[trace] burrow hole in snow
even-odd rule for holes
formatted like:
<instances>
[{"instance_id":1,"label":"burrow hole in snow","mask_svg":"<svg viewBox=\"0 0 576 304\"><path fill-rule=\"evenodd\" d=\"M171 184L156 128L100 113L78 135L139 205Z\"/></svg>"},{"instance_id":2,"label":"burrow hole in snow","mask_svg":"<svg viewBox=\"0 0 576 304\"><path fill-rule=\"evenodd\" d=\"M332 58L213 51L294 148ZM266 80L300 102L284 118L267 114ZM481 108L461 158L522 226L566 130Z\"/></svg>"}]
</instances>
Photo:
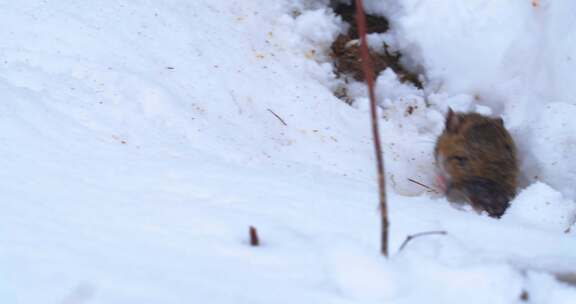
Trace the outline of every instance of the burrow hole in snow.
<instances>
[{"instance_id":1,"label":"burrow hole in snow","mask_svg":"<svg viewBox=\"0 0 576 304\"><path fill-rule=\"evenodd\" d=\"M344 23L348 28L345 32L338 35L330 47L330 56L333 61L335 75L342 80L344 84L347 84L354 81L365 81L361 65L361 61L359 53L359 40L355 15L356 9L353 1L339 1L335 0L330 3L330 7L336 15L340 17ZM394 73L400 82L410 84L419 89L422 89L422 76L418 72L407 69L402 63L402 52L393 48L390 44L393 39L392 35L389 33L390 25L387 19L383 16L379 16L366 13L366 17L369 51L371 61L375 76L376 78L382 72L389 69ZM342 84L335 92L335 95L348 103L353 103L352 99L347 93L347 86Z\"/></svg>"},{"instance_id":2,"label":"burrow hole in snow","mask_svg":"<svg viewBox=\"0 0 576 304\"><path fill-rule=\"evenodd\" d=\"M387 133L383 139L387 168L387 176L396 192L403 195L418 195L424 192L422 188L408 181L412 179L432 186L434 182L432 150L437 137L444 128L444 113L448 107L460 112L475 112L489 116L498 113L506 118L507 126L518 146L518 153L521 160L519 193L537 185L536 180L550 184L551 188L538 187L539 195L529 198L538 205L533 207L534 213L550 212L545 218L554 220L555 228L566 225L566 218L576 219L576 208L573 201L576 193L573 189L571 166L556 166L561 163L570 163L570 153L561 152L569 148L563 141L571 142L571 134L556 131L573 129L567 114L574 111L568 103L555 103L563 110L544 109L535 123L525 117L526 110L539 105L522 102L525 95L511 96L470 89L451 91L445 90L443 77L428 78L420 56L413 58L417 52L404 42L404 50L400 45L399 31L384 17L385 13L380 9L371 8L374 14L367 13L368 39L376 80L376 98L382 109L382 124ZM316 78L338 97L354 107L363 110L368 110L368 101L358 53L358 38L355 20L355 8L352 0L302 0L293 2L292 16L297 26L297 32L305 43L305 57L316 60L319 68L311 70ZM514 210L519 209L526 213L528 203L522 203L520 195L508 213L543 226L536 218ZM570 202L549 205L544 196L549 195L559 202L561 198L551 194L561 192ZM482 87L482 81L472 78L466 80L471 88ZM467 57L482 55L471 49L460 59L465 62ZM564 210L562 218L551 214L565 207L571 210ZM502 77L496 69L490 76L501 82ZM449 45L441 47L437 53L442 53ZM460 75L443 75L450 79ZM502 95L509 98L494 97ZM487 56L495 55L489 52Z\"/></svg>"},{"instance_id":3,"label":"burrow hole in snow","mask_svg":"<svg viewBox=\"0 0 576 304\"><path fill-rule=\"evenodd\" d=\"M434 166L432 153L435 140L443 127L443 115L436 111L429 113L430 108L423 88L424 76L421 67L399 49L396 34L384 14L366 12L370 53L375 74L375 91L377 102L381 108L382 126L387 132L383 140L384 155L387 159L386 173L395 192L404 195L418 195L430 190L411 181L415 180L425 185L433 185ZM305 46L305 56L317 62L319 68L311 69L314 78L331 90L335 96L357 109L368 112L369 104L358 52L359 43L355 19L355 7L351 1L339 0L314 0L304 2L292 12L296 30Z\"/></svg>"}]
</instances>

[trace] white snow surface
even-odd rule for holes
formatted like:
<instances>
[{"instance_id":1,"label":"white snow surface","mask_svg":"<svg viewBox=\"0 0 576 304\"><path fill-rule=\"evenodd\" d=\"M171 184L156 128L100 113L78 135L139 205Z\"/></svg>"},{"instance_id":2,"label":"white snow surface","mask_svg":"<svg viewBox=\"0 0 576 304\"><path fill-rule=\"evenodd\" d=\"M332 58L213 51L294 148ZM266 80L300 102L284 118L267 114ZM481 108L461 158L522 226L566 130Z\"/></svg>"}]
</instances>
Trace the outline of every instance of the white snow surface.
<instances>
[{"instance_id":1,"label":"white snow surface","mask_svg":"<svg viewBox=\"0 0 576 304\"><path fill-rule=\"evenodd\" d=\"M385 37L373 37L404 53L405 64L423 72L427 81L424 91L399 82L392 70L383 71L377 82L389 191L390 259L379 255L379 221L366 89L362 83L347 84L353 107L334 97L332 91L346 84L335 78L327 51L332 40L347 27L327 6L329 0L168 1L54 1L24 0L1 2L0 31L0 194L0 303L522 303L521 294L528 294L530 303L576 303L576 287L556 279L555 275L576 273L576 227L572 227L576 211L576 164L575 83L576 36L572 35L576 4L569 0L462 1L366 0L367 11L389 17L393 28ZM432 147L443 126L443 113L447 107L503 116L517 142L522 160L523 186L508 212L499 220L450 206L444 198L431 196L407 178L431 185L433 177ZM425 231L446 231L447 235L430 235L414 239L399 251L407 235ZM257 227L262 246L249 247L248 226Z\"/></svg>"}]
</instances>

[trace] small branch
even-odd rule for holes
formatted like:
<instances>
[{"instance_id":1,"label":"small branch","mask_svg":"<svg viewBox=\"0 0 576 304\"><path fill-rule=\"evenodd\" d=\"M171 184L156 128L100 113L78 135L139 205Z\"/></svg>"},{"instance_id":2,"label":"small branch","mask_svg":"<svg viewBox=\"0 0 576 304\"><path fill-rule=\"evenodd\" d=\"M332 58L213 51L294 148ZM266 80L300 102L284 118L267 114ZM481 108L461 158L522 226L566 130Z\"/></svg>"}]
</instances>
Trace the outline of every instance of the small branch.
<instances>
[{"instance_id":1,"label":"small branch","mask_svg":"<svg viewBox=\"0 0 576 304\"><path fill-rule=\"evenodd\" d=\"M524 288L521 292L520 297L519 295L520 300L524 302L528 302L530 297L529 298L529 293Z\"/></svg>"},{"instance_id":2,"label":"small branch","mask_svg":"<svg viewBox=\"0 0 576 304\"><path fill-rule=\"evenodd\" d=\"M287 126L286 122L278 115L275 112L268 108L267 110L271 113L285 126Z\"/></svg>"},{"instance_id":3,"label":"small branch","mask_svg":"<svg viewBox=\"0 0 576 304\"><path fill-rule=\"evenodd\" d=\"M425 188L430 192L438 193L440 192L431 187L417 181L410 178L408 178L408 182L409 181Z\"/></svg>"},{"instance_id":4,"label":"small branch","mask_svg":"<svg viewBox=\"0 0 576 304\"><path fill-rule=\"evenodd\" d=\"M427 231L429 232L425 232L417 233L412 235L408 235L400 247L398 251L399 252L401 252L406 246L409 242L415 238L422 237L420 236L435 235L445 235L448 233L445 231Z\"/></svg>"},{"instance_id":5,"label":"small branch","mask_svg":"<svg viewBox=\"0 0 576 304\"><path fill-rule=\"evenodd\" d=\"M565 230L565 231L563 232L567 234L571 232L572 227L576 227L576 218L573 218L573 219Z\"/></svg>"},{"instance_id":6,"label":"small branch","mask_svg":"<svg viewBox=\"0 0 576 304\"><path fill-rule=\"evenodd\" d=\"M260 243L256 228L252 226L250 226L249 229L250 241L250 245L256 247L257 245L258 247Z\"/></svg>"},{"instance_id":7,"label":"small branch","mask_svg":"<svg viewBox=\"0 0 576 304\"><path fill-rule=\"evenodd\" d=\"M360 44L359 49L364 77L367 85L370 104L370 116L373 142L376 161L376 167L378 183L379 205L381 225L381 252L387 259L388 255L388 231L389 225L387 205L386 190L384 170L384 159L380 139L378 123L376 99L374 87L374 72L368 50L366 34L366 18L364 12L364 8L362 0L356 0L355 3L358 35L360 39Z\"/></svg>"}]
</instances>

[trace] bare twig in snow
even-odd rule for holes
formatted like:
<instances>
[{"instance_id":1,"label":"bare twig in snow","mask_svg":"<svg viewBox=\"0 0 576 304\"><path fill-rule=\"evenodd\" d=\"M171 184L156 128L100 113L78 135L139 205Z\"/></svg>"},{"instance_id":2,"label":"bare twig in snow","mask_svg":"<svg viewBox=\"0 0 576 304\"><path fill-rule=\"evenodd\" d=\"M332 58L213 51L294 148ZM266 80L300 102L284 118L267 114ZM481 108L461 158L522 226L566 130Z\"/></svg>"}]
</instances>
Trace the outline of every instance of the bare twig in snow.
<instances>
[{"instance_id":1,"label":"bare twig in snow","mask_svg":"<svg viewBox=\"0 0 576 304\"><path fill-rule=\"evenodd\" d=\"M576 217L573 217L568 226L563 232L567 234L571 232L572 227L576 227Z\"/></svg>"},{"instance_id":2,"label":"bare twig in snow","mask_svg":"<svg viewBox=\"0 0 576 304\"><path fill-rule=\"evenodd\" d=\"M439 193L439 191L433 188L422 183L410 178L408 178L408 182L409 181L425 188L430 192Z\"/></svg>"},{"instance_id":3,"label":"bare twig in snow","mask_svg":"<svg viewBox=\"0 0 576 304\"><path fill-rule=\"evenodd\" d=\"M250 226L249 229L250 241L250 245L253 246L259 246L260 243L256 228L252 226Z\"/></svg>"},{"instance_id":4,"label":"bare twig in snow","mask_svg":"<svg viewBox=\"0 0 576 304\"><path fill-rule=\"evenodd\" d=\"M556 273L555 275L556 279L564 283L574 286L576 286L576 273L572 272L566 272L564 273Z\"/></svg>"},{"instance_id":5,"label":"bare twig in snow","mask_svg":"<svg viewBox=\"0 0 576 304\"><path fill-rule=\"evenodd\" d=\"M427 231L429 232L425 232L417 233L412 235L408 235L400 247L398 251L399 252L401 252L406 246L409 242L415 238L428 235L445 235L448 233L445 231Z\"/></svg>"},{"instance_id":6,"label":"bare twig in snow","mask_svg":"<svg viewBox=\"0 0 576 304\"><path fill-rule=\"evenodd\" d=\"M526 302L528 302L530 297L529 298L529 294L528 291L527 291L523 289L521 292L520 297L519 297L521 301Z\"/></svg>"},{"instance_id":7,"label":"bare twig in snow","mask_svg":"<svg viewBox=\"0 0 576 304\"><path fill-rule=\"evenodd\" d=\"M358 33L361 42L359 48L364 78L367 84L370 102L372 131L374 148L376 156L377 175L379 190L379 205L381 220L381 251L384 256L388 258L388 228L389 224L388 219L387 205L385 187L384 162L380 140L377 116L377 108L374 90L374 75L367 45L366 32L366 19L363 8L363 0L356 0L356 16Z\"/></svg>"},{"instance_id":8,"label":"bare twig in snow","mask_svg":"<svg viewBox=\"0 0 576 304\"><path fill-rule=\"evenodd\" d=\"M267 110L272 114L285 126L287 126L286 122L278 115L275 112L268 108Z\"/></svg>"}]
</instances>

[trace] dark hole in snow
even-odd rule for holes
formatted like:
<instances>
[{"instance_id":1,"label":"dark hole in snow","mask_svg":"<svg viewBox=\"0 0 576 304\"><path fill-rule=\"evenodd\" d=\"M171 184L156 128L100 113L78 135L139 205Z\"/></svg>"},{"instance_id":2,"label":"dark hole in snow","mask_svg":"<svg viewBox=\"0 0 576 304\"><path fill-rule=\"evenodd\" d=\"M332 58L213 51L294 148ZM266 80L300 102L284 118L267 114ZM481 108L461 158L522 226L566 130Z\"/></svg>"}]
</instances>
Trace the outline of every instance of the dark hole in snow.
<instances>
[{"instance_id":1,"label":"dark hole in snow","mask_svg":"<svg viewBox=\"0 0 576 304\"><path fill-rule=\"evenodd\" d=\"M358 39L357 28L355 17L355 5L353 1L352 4L338 3L333 3L332 5L335 13L341 17L343 21L347 22L350 26L348 33L351 39ZM385 18L377 16L366 14L367 33L382 33L386 32L389 28L389 23Z\"/></svg>"},{"instance_id":2,"label":"dark hole in snow","mask_svg":"<svg viewBox=\"0 0 576 304\"><path fill-rule=\"evenodd\" d=\"M362 71L360 58L358 50L359 44L355 14L355 5L337 2L332 4L333 9L337 15L350 25L348 32L338 36L331 46L331 56L333 59L336 70L336 74L340 77L345 76L350 76L359 81L364 81L364 76ZM401 65L400 60L402 55L399 53L392 53L388 51L388 46L384 44L384 52L377 52L374 50L370 50L370 56L374 70L375 76L387 68L391 68L397 75L401 82L407 82L411 83L418 88L422 88L422 84L417 74L409 72ZM386 18L367 14L366 16L367 26L367 33L385 33L389 28L389 24Z\"/></svg>"}]
</instances>

